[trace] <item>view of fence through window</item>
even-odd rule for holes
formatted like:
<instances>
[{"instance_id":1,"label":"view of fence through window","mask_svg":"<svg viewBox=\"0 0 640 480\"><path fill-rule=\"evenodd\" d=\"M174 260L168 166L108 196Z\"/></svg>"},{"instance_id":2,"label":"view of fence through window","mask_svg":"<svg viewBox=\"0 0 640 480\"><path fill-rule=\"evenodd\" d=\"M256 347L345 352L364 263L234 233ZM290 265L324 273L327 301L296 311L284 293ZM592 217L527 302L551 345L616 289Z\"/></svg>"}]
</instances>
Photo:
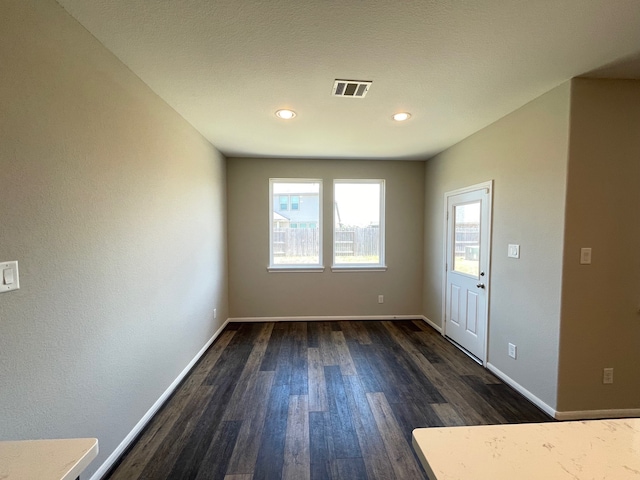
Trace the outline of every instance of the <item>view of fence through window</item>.
<instances>
[{"instance_id":1,"label":"view of fence through window","mask_svg":"<svg viewBox=\"0 0 640 480\"><path fill-rule=\"evenodd\" d=\"M455 239L454 270L461 273L465 273L479 278L479 260L480 220L480 202L469 203L469 204L456 206L454 210Z\"/></svg>"},{"instance_id":2,"label":"view of fence through window","mask_svg":"<svg viewBox=\"0 0 640 480\"><path fill-rule=\"evenodd\" d=\"M321 181L284 180L271 180L271 265L289 265L296 266L311 265L315 266L320 265L321 232L320 203Z\"/></svg>"},{"instance_id":3,"label":"view of fence through window","mask_svg":"<svg viewBox=\"0 0 640 480\"><path fill-rule=\"evenodd\" d=\"M371 265L379 265L383 263L381 215L383 198L383 181L378 180L355 182L341 181L334 181L334 265L364 264Z\"/></svg>"}]
</instances>

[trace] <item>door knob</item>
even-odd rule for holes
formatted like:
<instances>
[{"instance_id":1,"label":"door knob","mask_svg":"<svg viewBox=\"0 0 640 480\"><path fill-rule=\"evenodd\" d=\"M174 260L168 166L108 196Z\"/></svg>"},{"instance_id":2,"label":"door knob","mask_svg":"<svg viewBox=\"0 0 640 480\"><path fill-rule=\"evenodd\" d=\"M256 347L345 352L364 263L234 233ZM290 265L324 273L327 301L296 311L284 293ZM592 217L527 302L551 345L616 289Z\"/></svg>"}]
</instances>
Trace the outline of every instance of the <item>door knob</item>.
<instances>
[{"instance_id":1,"label":"door knob","mask_svg":"<svg viewBox=\"0 0 640 480\"><path fill-rule=\"evenodd\" d=\"M483 283L479 283L475 286L477 286L477 288L481 288L483 289L485 288L485 284Z\"/></svg>"}]
</instances>

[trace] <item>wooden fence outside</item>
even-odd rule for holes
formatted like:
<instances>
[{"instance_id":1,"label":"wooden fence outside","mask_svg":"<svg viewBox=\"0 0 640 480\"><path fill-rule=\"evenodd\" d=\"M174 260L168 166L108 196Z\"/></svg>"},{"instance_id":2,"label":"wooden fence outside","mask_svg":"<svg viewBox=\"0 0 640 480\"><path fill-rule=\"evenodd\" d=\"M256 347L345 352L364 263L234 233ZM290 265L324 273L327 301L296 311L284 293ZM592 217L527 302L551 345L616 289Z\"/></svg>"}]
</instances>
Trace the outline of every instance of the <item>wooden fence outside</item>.
<instances>
[{"instance_id":1,"label":"wooden fence outside","mask_svg":"<svg viewBox=\"0 0 640 480\"><path fill-rule=\"evenodd\" d=\"M273 251L274 257L311 257L319 255L319 230L315 228L276 228L273 232ZM350 228L336 230L335 235L335 256L379 256L379 229L374 227Z\"/></svg>"}]
</instances>

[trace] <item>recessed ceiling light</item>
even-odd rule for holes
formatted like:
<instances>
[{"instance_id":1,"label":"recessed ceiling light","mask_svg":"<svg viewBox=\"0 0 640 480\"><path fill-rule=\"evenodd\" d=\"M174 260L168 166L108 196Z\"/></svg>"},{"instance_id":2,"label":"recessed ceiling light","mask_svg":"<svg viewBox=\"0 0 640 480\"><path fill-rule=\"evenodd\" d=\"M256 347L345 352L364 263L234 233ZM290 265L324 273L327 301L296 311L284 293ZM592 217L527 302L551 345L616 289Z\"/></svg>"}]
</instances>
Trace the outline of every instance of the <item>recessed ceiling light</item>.
<instances>
[{"instance_id":1,"label":"recessed ceiling light","mask_svg":"<svg viewBox=\"0 0 640 480\"><path fill-rule=\"evenodd\" d=\"M411 114L406 112L400 112L402 113L397 113L392 116L392 118L396 121L400 121L398 122L404 121L410 118L411 116Z\"/></svg>"},{"instance_id":2,"label":"recessed ceiling light","mask_svg":"<svg viewBox=\"0 0 640 480\"><path fill-rule=\"evenodd\" d=\"M294 111L286 109L281 109L277 111L276 110L275 115L278 117L286 120L294 118L296 114Z\"/></svg>"}]
</instances>

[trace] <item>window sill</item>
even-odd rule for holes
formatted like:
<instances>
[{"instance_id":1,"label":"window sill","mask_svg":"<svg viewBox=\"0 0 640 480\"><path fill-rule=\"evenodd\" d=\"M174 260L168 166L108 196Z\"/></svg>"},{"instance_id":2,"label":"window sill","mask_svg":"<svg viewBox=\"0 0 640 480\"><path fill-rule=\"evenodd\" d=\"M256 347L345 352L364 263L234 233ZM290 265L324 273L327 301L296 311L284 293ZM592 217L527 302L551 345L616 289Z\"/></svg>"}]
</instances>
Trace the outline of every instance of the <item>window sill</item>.
<instances>
[{"instance_id":1,"label":"window sill","mask_svg":"<svg viewBox=\"0 0 640 480\"><path fill-rule=\"evenodd\" d=\"M324 266L292 266L289 265L285 266L271 266L267 267L267 271L271 273L319 273L324 272L325 268Z\"/></svg>"},{"instance_id":2,"label":"window sill","mask_svg":"<svg viewBox=\"0 0 640 480\"><path fill-rule=\"evenodd\" d=\"M334 265L331 268L332 272L384 272L388 270L386 265L380 266L382 265L365 266L367 265L356 265L350 266L342 265L338 266Z\"/></svg>"}]
</instances>

